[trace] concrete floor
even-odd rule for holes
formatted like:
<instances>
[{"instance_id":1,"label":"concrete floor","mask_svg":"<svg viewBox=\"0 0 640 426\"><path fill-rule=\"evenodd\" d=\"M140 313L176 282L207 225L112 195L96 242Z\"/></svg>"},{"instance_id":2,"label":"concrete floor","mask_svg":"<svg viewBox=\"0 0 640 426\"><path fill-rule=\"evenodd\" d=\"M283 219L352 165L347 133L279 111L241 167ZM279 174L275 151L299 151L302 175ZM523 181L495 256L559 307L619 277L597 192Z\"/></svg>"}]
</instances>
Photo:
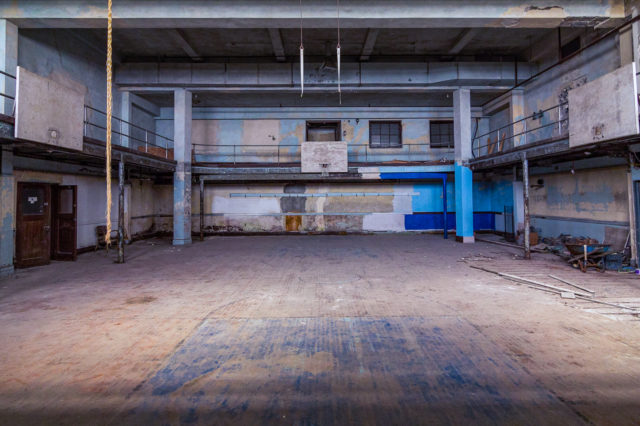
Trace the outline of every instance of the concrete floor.
<instances>
[{"instance_id":1,"label":"concrete floor","mask_svg":"<svg viewBox=\"0 0 640 426\"><path fill-rule=\"evenodd\" d=\"M404 424L638 424L640 420L640 321L612 319L555 296L470 268L465 258L478 263L490 258L493 266L521 264L510 248L482 243L463 245L431 235L380 235L372 236L316 236L216 237L178 249L165 240L142 241L127 247L128 263L116 266L103 252L83 255L75 263L60 263L19 271L17 277L0 280L0 366L0 424ZM609 286L624 286L640 293L634 277L588 273L589 280L605 277ZM534 254L535 268L573 271L553 256Z\"/></svg>"}]
</instances>

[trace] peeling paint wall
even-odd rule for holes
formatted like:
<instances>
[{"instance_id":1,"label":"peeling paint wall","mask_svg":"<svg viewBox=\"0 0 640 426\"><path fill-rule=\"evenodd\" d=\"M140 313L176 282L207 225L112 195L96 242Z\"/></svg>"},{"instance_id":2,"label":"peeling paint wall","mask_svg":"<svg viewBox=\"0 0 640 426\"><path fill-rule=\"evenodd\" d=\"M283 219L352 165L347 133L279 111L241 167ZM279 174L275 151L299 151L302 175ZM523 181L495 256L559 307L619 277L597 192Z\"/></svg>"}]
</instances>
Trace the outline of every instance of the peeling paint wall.
<instances>
[{"instance_id":1,"label":"peeling paint wall","mask_svg":"<svg viewBox=\"0 0 640 426\"><path fill-rule=\"evenodd\" d=\"M420 183L394 183L260 184L250 185L228 184L206 184L204 197L205 231L210 232L378 232L439 231L443 230L443 215L442 182L435 181ZM495 184L488 182L475 184L479 200L489 200L486 205L479 201L475 209L474 220L479 230L495 230L496 203L493 198ZM447 186L448 229L455 229L455 207L454 184L452 177ZM192 208L193 212L192 231L199 232L200 201L199 186L193 186ZM300 196L288 197L281 194L295 194Z\"/></svg>"},{"instance_id":2,"label":"peeling paint wall","mask_svg":"<svg viewBox=\"0 0 640 426\"><path fill-rule=\"evenodd\" d=\"M250 119L246 120L193 120L192 143L207 146L198 148L197 160L207 162L232 162L235 155L237 162L295 162L300 160L300 143L306 139L306 120L296 119ZM430 148L429 143L429 119L407 119L397 116L387 120L398 120L402 122L402 148L376 149L369 148L369 119L341 119L342 140L349 142L349 160L353 162L373 162L452 159L452 149L442 148Z\"/></svg>"},{"instance_id":3,"label":"peeling paint wall","mask_svg":"<svg viewBox=\"0 0 640 426\"><path fill-rule=\"evenodd\" d=\"M106 79L105 56L101 54L65 30L51 29L47 30L19 29L18 56L18 65L43 77L49 78L61 84L72 88L85 95L85 104L103 111L106 111ZM120 111L120 93L114 89L114 111Z\"/></svg>"},{"instance_id":4,"label":"peeling paint wall","mask_svg":"<svg viewBox=\"0 0 640 426\"><path fill-rule=\"evenodd\" d=\"M93 247L96 243L95 227L105 224L106 200L105 182L104 178L100 177L60 174L20 170L14 170L14 194L17 194L17 182L38 182L63 185L77 185L77 248ZM171 198L157 196L156 186L151 181L133 180L125 186L125 234L128 238L151 231L170 231L171 227L165 225L159 215L171 209ZM112 185L113 202L111 218L112 228L117 230L118 220L118 181L114 179Z\"/></svg>"},{"instance_id":5,"label":"peeling paint wall","mask_svg":"<svg viewBox=\"0 0 640 426\"><path fill-rule=\"evenodd\" d=\"M20 28L18 35L18 65L33 73L52 80L76 91L84 96L84 104L101 111L106 111L106 81L105 54L96 49L90 40L85 41L71 30L57 29L28 29ZM148 112L134 107L129 121L150 131L155 131L155 117ZM121 118L122 93L114 86L113 95L113 106L114 116ZM104 114L88 110L87 115L88 121L105 127L107 118ZM104 140L105 131L96 127L87 126L87 135L94 138ZM144 140L144 132L132 126L131 136ZM128 141L115 134L113 143L126 145ZM114 130L119 131L121 127L119 121L113 120ZM138 144L132 144L135 149ZM152 136L150 142L154 142ZM164 144L164 140L158 142ZM79 119L83 119L82 114Z\"/></svg>"},{"instance_id":6,"label":"peeling paint wall","mask_svg":"<svg viewBox=\"0 0 640 426\"><path fill-rule=\"evenodd\" d=\"M532 224L545 237L555 237L562 233L588 237L609 242L614 237L619 244L622 237L623 243L628 231L629 211L626 167L612 167L587 170L576 170L574 174L567 172L533 176L531 180L534 185L540 178L545 182L542 188L532 188L530 192L530 207L532 218Z\"/></svg>"}]
</instances>

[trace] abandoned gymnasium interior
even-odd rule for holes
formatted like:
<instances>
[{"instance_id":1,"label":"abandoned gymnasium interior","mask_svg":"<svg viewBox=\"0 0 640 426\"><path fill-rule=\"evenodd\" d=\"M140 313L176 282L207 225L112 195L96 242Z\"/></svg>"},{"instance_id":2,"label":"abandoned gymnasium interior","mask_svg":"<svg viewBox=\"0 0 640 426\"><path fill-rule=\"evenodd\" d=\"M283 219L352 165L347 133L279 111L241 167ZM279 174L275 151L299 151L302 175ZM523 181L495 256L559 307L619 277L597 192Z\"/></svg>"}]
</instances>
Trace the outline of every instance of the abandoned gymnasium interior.
<instances>
[{"instance_id":1,"label":"abandoned gymnasium interior","mask_svg":"<svg viewBox=\"0 0 640 426\"><path fill-rule=\"evenodd\" d=\"M633 425L640 424L640 3L632 0L262 0L0 0L0 425L153 425L157 424L410 425L416 424Z\"/></svg>"}]
</instances>

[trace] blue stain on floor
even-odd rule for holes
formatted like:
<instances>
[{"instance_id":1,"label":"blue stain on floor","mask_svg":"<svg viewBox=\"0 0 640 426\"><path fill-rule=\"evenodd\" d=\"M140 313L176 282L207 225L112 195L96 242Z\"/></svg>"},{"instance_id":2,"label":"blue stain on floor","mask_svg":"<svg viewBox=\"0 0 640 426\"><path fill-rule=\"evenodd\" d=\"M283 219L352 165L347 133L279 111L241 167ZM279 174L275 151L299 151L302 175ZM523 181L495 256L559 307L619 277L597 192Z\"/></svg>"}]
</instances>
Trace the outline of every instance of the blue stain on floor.
<instances>
[{"instance_id":1,"label":"blue stain on floor","mask_svg":"<svg viewBox=\"0 0 640 426\"><path fill-rule=\"evenodd\" d=\"M132 397L137 403L136 408L128 413L123 423L166 423L168 418L175 418L184 424L234 423L239 424L321 424L370 423L385 424L416 423L493 424L498 423L539 424L543 423L580 424L579 418L501 350L466 321L456 317L398 317L207 319L177 349L164 364Z\"/></svg>"}]
</instances>

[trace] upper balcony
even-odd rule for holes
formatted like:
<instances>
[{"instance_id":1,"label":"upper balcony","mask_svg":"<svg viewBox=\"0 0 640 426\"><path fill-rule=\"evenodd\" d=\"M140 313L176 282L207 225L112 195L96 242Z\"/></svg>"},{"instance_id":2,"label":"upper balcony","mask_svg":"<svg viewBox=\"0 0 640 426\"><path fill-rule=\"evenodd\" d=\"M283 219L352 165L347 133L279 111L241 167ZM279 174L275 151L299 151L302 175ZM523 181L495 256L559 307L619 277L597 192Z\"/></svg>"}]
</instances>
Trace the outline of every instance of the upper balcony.
<instances>
[{"instance_id":1,"label":"upper balcony","mask_svg":"<svg viewBox=\"0 0 640 426\"><path fill-rule=\"evenodd\" d=\"M231 167L252 167L256 166L269 167L300 167L302 159L302 145L289 143L268 145L264 144L237 144L214 145L193 144L193 164L204 166ZM453 154L452 149L440 149L434 150L429 143L406 143L399 147L389 148L374 147L365 143L345 143L347 149L346 153L349 166L380 165L421 165L450 164L453 160Z\"/></svg>"}]
</instances>

